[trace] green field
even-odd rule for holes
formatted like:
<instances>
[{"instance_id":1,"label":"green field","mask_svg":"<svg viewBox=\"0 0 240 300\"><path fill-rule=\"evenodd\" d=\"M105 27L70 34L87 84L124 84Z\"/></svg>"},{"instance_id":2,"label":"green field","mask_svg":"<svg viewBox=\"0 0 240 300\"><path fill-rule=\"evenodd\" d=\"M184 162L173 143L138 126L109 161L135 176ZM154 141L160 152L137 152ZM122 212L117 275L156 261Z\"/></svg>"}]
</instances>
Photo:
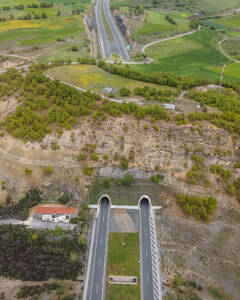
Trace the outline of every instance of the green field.
<instances>
[{"instance_id":1,"label":"green field","mask_svg":"<svg viewBox=\"0 0 240 300\"><path fill-rule=\"evenodd\" d=\"M139 233L110 233L109 236L108 261L107 271L106 286L105 300L140 300L140 267L139 260L140 262L139 239ZM137 276L137 285L108 284L109 275L130 276Z\"/></svg>"},{"instance_id":2,"label":"green field","mask_svg":"<svg viewBox=\"0 0 240 300\"><path fill-rule=\"evenodd\" d=\"M222 35L215 31L213 31L205 28L191 35L157 44L147 48L146 53L155 60L155 64L145 65L132 65L131 67L139 71L149 73L153 73L161 71L171 72L180 75L185 75L197 77L201 76L213 80L219 79L220 74L217 70L217 67L221 68L223 64L228 62L228 60L220 51L217 47L218 40L222 38ZM240 79L240 74L235 72L231 73L225 75L225 80L231 81Z\"/></svg>"},{"instance_id":3,"label":"green field","mask_svg":"<svg viewBox=\"0 0 240 300\"><path fill-rule=\"evenodd\" d=\"M55 67L47 70L46 73L51 76L52 76L56 79L64 81L75 85L83 88L92 90L100 94L106 86L110 86L114 88L119 89L123 87L126 87L132 90L136 87L145 85L148 86L154 86L159 89L163 88L165 89L166 87L137 81L131 79L108 73L101 69L95 66L91 65L65 65L67 66ZM166 88L172 89L168 87Z\"/></svg>"},{"instance_id":4,"label":"green field","mask_svg":"<svg viewBox=\"0 0 240 300\"><path fill-rule=\"evenodd\" d=\"M1 51L6 51L10 53L26 56L36 57L41 61L48 61L55 58L69 58L74 59L80 55L71 51L72 46L77 46L82 55L88 55L89 47L89 43L84 28L82 14L73 14L73 11L77 9L84 10L90 6L90 0L82 0L78 3L68 2L62 0L44 1L49 3L53 1L53 7L47 8L41 8L40 5L40 1L34 1L40 8L29 8L26 5L34 3L30 0L5 0L0 2L0 8L7 6L12 8L8 11L0 9L0 18L6 18L6 21L0 23L0 47ZM13 7L17 4L24 4L24 10L18 10ZM19 19L26 15L30 13L31 19L25 20ZM44 12L48 18L42 18L41 15ZM37 18L33 17L36 15L40 16ZM9 18L11 14L13 17Z\"/></svg>"},{"instance_id":5,"label":"green field","mask_svg":"<svg viewBox=\"0 0 240 300\"><path fill-rule=\"evenodd\" d=\"M169 35L173 33L174 32L181 32L186 31L189 27L189 20L186 18L179 16L175 14L171 14L176 23L176 25L170 23L165 19L166 13L165 14L158 11L147 11L147 19L145 23L143 23L143 26L135 32L133 32L134 37L135 36L148 35L157 35L161 34L163 36Z\"/></svg>"},{"instance_id":6,"label":"green field","mask_svg":"<svg viewBox=\"0 0 240 300\"><path fill-rule=\"evenodd\" d=\"M217 0L219 1L213 0L173 0L171 1L159 1L159 7L164 9L179 10L188 12L194 14L192 13L198 12L203 10L207 13L211 14L238 7L240 6L239 1L240 0ZM126 5L132 6L137 4L138 5L142 5L149 8L154 6L153 5L152 1L144 0L139 0L136 4L136 0L122 0L118 1L116 0L112 0L114 7L118 7Z\"/></svg>"}]
</instances>

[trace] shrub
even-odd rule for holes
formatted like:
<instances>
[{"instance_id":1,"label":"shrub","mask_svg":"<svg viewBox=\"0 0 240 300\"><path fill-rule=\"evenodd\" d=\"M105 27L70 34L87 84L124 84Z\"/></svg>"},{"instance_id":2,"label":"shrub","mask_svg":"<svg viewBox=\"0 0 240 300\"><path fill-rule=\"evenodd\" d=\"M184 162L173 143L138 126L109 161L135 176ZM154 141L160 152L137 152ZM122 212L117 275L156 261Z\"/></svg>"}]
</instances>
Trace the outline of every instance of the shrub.
<instances>
[{"instance_id":1,"label":"shrub","mask_svg":"<svg viewBox=\"0 0 240 300\"><path fill-rule=\"evenodd\" d=\"M152 175L151 178L152 182L154 183L158 183L163 180L164 176L160 174L156 175Z\"/></svg>"},{"instance_id":2,"label":"shrub","mask_svg":"<svg viewBox=\"0 0 240 300\"><path fill-rule=\"evenodd\" d=\"M126 173L123 178L118 178L114 180L115 184L120 185L124 185L128 186L134 183L134 181L135 181L133 176L129 173Z\"/></svg>"},{"instance_id":3,"label":"shrub","mask_svg":"<svg viewBox=\"0 0 240 300\"><path fill-rule=\"evenodd\" d=\"M30 177L32 173L32 170L27 168L26 167L24 171L26 175Z\"/></svg>"},{"instance_id":4,"label":"shrub","mask_svg":"<svg viewBox=\"0 0 240 300\"><path fill-rule=\"evenodd\" d=\"M89 157L93 160L98 161L98 155L94 152L90 154L92 155Z\"/></svg>"},{"instance_id":5,"label":"shrub","mask_svg":"<svg viewBox=\"0 0 240 300\"><path fill-rule=\"evenodd\" d=\"M61 203L66 204L72 199L72 195L65 193L64 194L56 200L59 200L57 201Z\"/></svg>"},{"instance_id":6,"label":"shrub","mask_svg":"<svg viewBox=\"0 0 240 300\"><path fill-rule=\"evenodd\" d=\"M56 150L60 149L60 147L56 142L52 142L54 143L51 143L51 148L52 150Z\"/></svg>"},{"instance_id":7,"label":"shrub","mask_svg":"<svg viewBox=\"0 0 240 300\"><path fill-rule=\"evenodd\" d=\"M83 173L88 176L91 176L93 172L93 168L89 168L88 164L85 163L83 167Z\"/></svg>"},{"instance_id":8,"label":"shrub","mask_svg":"<svg viewBox=\"0 0 240 300\"><path fill-rule=\"evenodd\" d=\"M227 187L227 194L231 196L233 196L235 193L235 186L233 184L229 184Z\"/></svg>"},{"instance_id":9,"label":"shrub","mask_svg":"<svg viewBox=\"0 0 240 300\"><path fill-rule=\"evenodd\" d=\"M120 164L121 168L125 170L128 169L128 163L129 163L127 158L124 156L122 156L120 160Z\"/></svg>"},{"instance_id":10,"label":"shrub","mask_svg":"<svg viewBox=\"0 0 240 300\"><path fill-rule=\"evenodd\" d=\"M240 161L238 161L238 162L234 164L234 168L237 168L235 169L240 168Z\"/></svg>"},{"instance_id":11,"label":"shrub","mask_svg":"<svg viewBox=\"0 0 240 300\"><path fill-rule=\"evenodd\" d=\"M74 46L70 49L74 52L78 52L78 47Z\"/></svg>"},{"instance_id":12,"label":"shrub","mask_svg":"<svg viewBox=\"0 0 240 300\"><path fill-rule=\"evenodd\" d=\"M85 153L80 153L77 158L79 161L83 161L86 160L87 156Z\"/></svg>"},{"instance_id":13,"label":"shrub","mask_svg":"<svg viewBox=\"0 0 240 300\"><path fill-rule=\"evenodd\" d=\"M50 166L46 166L44 169L44 174L48 176L50 176L53 172L53 168Z\"/></svg>"},{"instance_id":14,"label":"shrub","mask_svg":"<svg viewBox=\"0 0 240 300\"><path fill-rule=\"evenodd\" d=\"M111 185L111 180L107 178L105 180L104 178L103 184L104 188L109 188Z\"/></svg>"},{"instance_id":15,"label":"shrub","mask_svg":"<svg viewBox=\"0 0 240 300\"><path fill-rule=\"evenodd\" d=\"M122 184L125 185L132 185L130 184L134 183L134 178L130 173L126 173L122 179Z\"/></svg>"},{"instance_id":16,"label":"shrub","mask_svg":"<svg viewBox=\"0 0 240 300\"><path fill-rule=\"evenodd\" d=\"M130 89L123 87L122 87L119 92L121 97L128 96L130 96L131 92Z\"/></svg>"},{"instance_id":17,"label":"shrub","mask_svg":"<svg viewBox=\"0 0 240 300\"><path fill-rule=\"evenodd\" d=\"M77 224L78 222L78 218L71 218L69 222L72 224Z\"/></svg>"}]
</instances>

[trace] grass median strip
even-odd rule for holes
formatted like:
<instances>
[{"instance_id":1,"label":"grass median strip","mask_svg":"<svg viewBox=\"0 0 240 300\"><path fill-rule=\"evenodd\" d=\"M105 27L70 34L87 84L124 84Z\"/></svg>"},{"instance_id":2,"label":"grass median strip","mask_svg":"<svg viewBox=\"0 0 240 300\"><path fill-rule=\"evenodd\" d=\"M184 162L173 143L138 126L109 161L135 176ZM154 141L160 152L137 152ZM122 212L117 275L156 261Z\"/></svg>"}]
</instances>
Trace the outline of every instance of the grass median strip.
<instances>
[{"instance_id":1,"label":"grass median strip","mask_svg":"<svg viewBox=\"0 0 240 300\"><path fill-rule=\"evenodd\" d=\"M139 237L139 233L110 233L109 237L108 256L108 261L106 283L106 287L105 300L136 300L140 299L140 266ZM111 284L108 283L110 275L127 276L137 276L137 285Z\"/></svg>"},{"instance_id":2,"label":"grass median strip","mask_svg":"<svg viewBox=\"0 0 240 300\"><path fill-rule=\"evenodd\" d=\"M111 42L115 41L114 40L111 29L108 23L104 10L103 1L102 3L101 11L102 17L102 18L104 26L107 36L108 40Z\"/></svg>"}]
</instances>

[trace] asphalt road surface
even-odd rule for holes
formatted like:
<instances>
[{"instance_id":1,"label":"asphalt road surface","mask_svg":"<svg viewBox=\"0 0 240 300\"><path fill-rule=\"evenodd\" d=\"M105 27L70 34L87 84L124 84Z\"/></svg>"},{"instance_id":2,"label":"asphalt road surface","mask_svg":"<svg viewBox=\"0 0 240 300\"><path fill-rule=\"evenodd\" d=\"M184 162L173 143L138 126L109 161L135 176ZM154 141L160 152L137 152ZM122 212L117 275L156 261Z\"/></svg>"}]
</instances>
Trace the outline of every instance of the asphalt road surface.
<instances>
[{"instance_id":1,"label":"asphalt road surface","mask_svg":"<svg viewBox=\"0 0 240 300\"><path fill-rule=\"evenodd\" d=\"M88 300L104 300L105 286L105 282L107 258L108 229L109 218L110 204L109 200L105 196L101 201L101 205L96 224L94 237L93 252L91 262L86 298Z\"/></svg>"},{"instance_id":2,"label":"asphalt road surface","mask_svg":"<svg viewBox=\"0 0 240 300\"><path fill-rule=\"evenodd\" d=\"M149 217L150 211L150 205L148 200L143 199L140 203L140 218L141 250L141 288L142 300L153 300L154 298L153 285L153 279L152 258L151 248L150 229L150 221Z\"/></svg>"},{"instance_id":3,"label":"asphalt road surface","mask_svg":"<svg viewBox=\"0 0 240 300\"><path fill-rule=\"evenodd\" d=\"M99 38L100 45L103 58L108 58L111 56L110 53L110 44L107 38L107 36L103 22L102 13L102 0L97 0L97 2L95 8L95 13L97 25L98 30Z\"/></svg>"},{"instance_id":4,"label":"asphalt road surface","mask_svg":"<svg viewBox=\"0 0 240 300\"><path fill-rule=\"evenodd\" d=\"M113 36L114 38L114 43L112 46L112 53L115 52L117 52L121 57L123 61L129 61L129 58L128 53L123 40L122 36L118 30L117 27L112 18L109 7L109 0L102 0L103 2L103 6L105 15L110 28Z\"/></svg>"},{"instance_id":5,"label":"asphalt road surface","mask_svg":"<svg viewBox=\"0 0 240 300\"><path fill-rule=\"evenodd\" d=\"M97 23L100 45L103 58L111 58L112 53L118 53L121 57L123 61L129 61L129 56L123 40L122 36L118 30L117 27L112 18L109 7L109 0L97 0L97 3L95 7L95 14ZM112 42L108 40L107 36L103 22L102 13L102 6L103 4L103 9L113 37L113 41Z\"/></svg>"}]
</instances>

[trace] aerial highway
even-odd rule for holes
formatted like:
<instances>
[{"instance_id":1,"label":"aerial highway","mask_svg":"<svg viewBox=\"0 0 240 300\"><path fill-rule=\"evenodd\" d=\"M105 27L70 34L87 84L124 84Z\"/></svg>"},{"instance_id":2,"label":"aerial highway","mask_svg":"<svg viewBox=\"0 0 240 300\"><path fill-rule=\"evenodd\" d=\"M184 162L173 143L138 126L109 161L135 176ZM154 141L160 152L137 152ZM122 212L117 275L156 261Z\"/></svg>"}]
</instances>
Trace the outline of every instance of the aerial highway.
<instances>
[{"instance_id":1,"label":"aerial highway","mask_svg":"<svg viewBox=\"0 0 240 300\"><path fill-rule=\"evenodd\" d=\"M102 54L103 58L111 58L112 54L114 53L118 53L121 57L123 61L129 61L129 56L125 45L122 36L112 18L109 7L109 0L97 0L97 2L95 8L95 13L97 25L99 40ZM103 7L103 11L105 15L106 19L106 20L111 31L113 37L113 41L109 41L106 32L103 21L102 10L102 5Z\"/></svg>"},{"instance_id":2,"label":"aerial highway","mask_svg":"<svg viewBox=\"0 0 240 300\"><path fill-rule=\"evenodd\" d=\"M100 206L98 215L96 221L92 251L90 263L89 273L86 290L84 294L83 300L104 300L105 287L106 265L107 261L108 227L109 219L110 203L109 199L106 197L104 195L100 201Z\"/></svg>"},{"instance_id":3,"label":"aerial highway","mask_svg":"<svg viewBox=\"0 0 240 300\"><path fill-rule=\"evenodd\" d=\"M154 255L153 248L153 243L151 239L151 234L152 236L154 230L150 221L151 206L149 201L147 198L143 198L140 202L140 237L141 269L141 300L158 300L162 299L161 297L159 280L156 259L152 256Z\"/></svg>"}]
</instances>

